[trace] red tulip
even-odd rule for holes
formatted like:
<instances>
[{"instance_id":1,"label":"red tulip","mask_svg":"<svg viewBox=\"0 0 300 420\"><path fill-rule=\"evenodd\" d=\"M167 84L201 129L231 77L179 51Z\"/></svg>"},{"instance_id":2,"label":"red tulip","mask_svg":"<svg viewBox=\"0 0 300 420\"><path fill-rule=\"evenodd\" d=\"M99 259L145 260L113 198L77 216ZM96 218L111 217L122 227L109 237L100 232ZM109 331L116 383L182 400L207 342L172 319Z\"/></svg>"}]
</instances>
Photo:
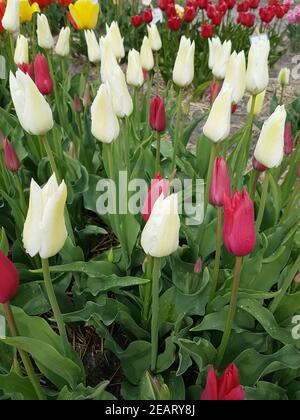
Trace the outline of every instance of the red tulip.
<instances>
[{"instance_id":1,"label":"red tulip","mask_svg":"<svg viewBox=\"0 0 300 420\"><path fill-rule=\"evenodd\" d=\"M209 201L212 205L217 206L223 206L224 202L224 195L231 196L231 181L229 172L228 167L226 161L223 157L217 157L214 162L212 177L209 194Z\"/></svg>"},{"instance_id":2,"label":"red tulip","mask_svg":"<svg viewBox=\"0 0 300 420\"><path fill-rule=\"evenodd\" d=\"M208 1L206 0L197 0L197 7L198 5L199 9L203 9L202 10L207 8L208 5Z\"/></svg>"},{"instance_id":3,"label":"red tulip","mask_svg":"<svg viewBox=\"0 0 300 420\"><path fill-rule=\"evenodd\" d=\"M224 1L226 0L220 0L216 8L217 8L217 11L224 17L228 10L228 6L226 2Z\"/></svg>"},{"instance_id":4,"label":"red tulip","mask_svg":"<svg viewBox=\"0 0 300 420\"><path fill-rule=\"evenodd\" d=\"M67 7L74 2L72 1L74 0L58 0L58 2L61 6L66 7Z\"/></svg>"},{"instance_id":5,"label":"red tulip","mask_svg":"<svg viewBox=\"0 0 300 420\"><path fill-rule=\"evenodd\" d=\"M48 65L46 57L42 54L38 53L35 57L34 62L34 72L35 82L40 92L45 95L52 93L53 89L53 81L48 68Z\"/></svg>"},{"instance_id":6,"label":"red tulip","mask_svg":"<svg viewBox=\"0 0 300 420\"><path fill-rule=\"evenodd\" d=\"M219 26L222 22L223 17L222 14L217 11L215 11L215 12L212 18L211 17L212 22L215 26Z\"/></svg>"},{"instance_id":7,"label":"red tulip","mask_svg":"<svg viewBox=\"0 0 300 420\"><path fill-rule=\"evenodd\" d=\"M143 20L145 23L149 23L152 22L153 19L152 10L151 8L148 8L144 10L142 15L143 19Z\"/></svg>"},{"instance_id":8,"label":"red tulip","mask_svg":"<svg viewBox=\"0 0 300 420\"><path fill-rule=\"evenodd\" d=\"M203 23L201 26L201 36L204 38L208 39L212 37L214 32L214 26L208 23Z\"/></svg>"},{"instance_id":9,"label":"red tulip","mask_svg":"<svg viewBox=\"0 0 300 420\"><path fill-rule=\"evenodd\" d=\"M4 255L2 251L0 251L0 269L1 273L0 280L0 303L2 304L6 303L12 299L16 295L19 285L19 275L17 270L14 264Z\"/></svg>"},{"instance_id":10,"label":"red tulip","mask_svg":"<svg viewBox=\"0 0 300 420\"><path fill-rule=\"evenodd\" d=\"M250 0L250 8L253 9L257 9L260 3L260 0Z\"/></svg>"},{"instance_id":11,"label":"red tulip","mask_svg":"<svg viewBox=\"0 0 300 420\"><path fill-rule=\"evenodd\" d=\"M166 10L168 5L170 1L168 0L158 0L158 7L162 10Z\"/></svg>"},{"instance_id":12,"label":"red tulip","mask_svg":"<svg viewBox=\"0 0 300 420\"><path fill-rule=\"evenodd\" d=\"M271 23L275 16L274 8L269 6L264 6L259 9L259 14L261 18L261 20L265 23Z\"/></svg>"},{"instance_id":13,"label":"red tulip","mask_svg":"<svg viewBox=\"0 0 300 420\"><path fill-rule=\"evenodd\" d=\"M181 20L179 16L178 15L174 15L168 19L168 28L173 31L176 31L180 29L181 27Z\"/></svg>"},{"instance_id":14,"label":"red tulip","mask_svg":"<svg viewBox=\"0 0 300 420\"><path fill-rule=\"evenodd\" d=\"M150 125L152 129L158 131L156 132L161 132L165 130L166 128L166 115L164 103L163 99L159 96L155 96L152 100L150 104Z\"/></svg>"},{"instance_id":15,"label":"red tulip","mask_svg":"<svg viewBox=\"0 0 300 420\"><path fill-rule=\"evenodd\" d=\"M292 125L290 121L288 121L285 126L284 139L284 151L286 155L288 155L292 154L294 145L294 139L292 133Z\"/></svg>"},{"instance_id":16,"label":"red tulip","mask_svg":"<svg viewBox=\"0 0 300 420\"><path fill-rule=\"evenodd\" d=\"M257 160L253 155L252 164L253 168L258 172L263 172L267 169L264 165L257 161Z\"/></svg>"},{"instance_id":17,"label":"red tulip","mask_svg":"<svg viewBox=\"0 0 300 420\"><path fill-rule=\"evenodd\" d=\"M241 24L244 26L249 27L253 27L255 23L256 17L257 16L253 13L247 12L240 12L238 16L237 23Z\"/></svg>"},{"instance_id":18,"label":"red tulip","mask_svg":"<svg viewBox=\"0 0 300 420\"><path fill-rule=\"evenodd\" d=\"M250 6L249 2L250 1L246 0L242 2L237 5L237 11L240 12L247 12L249 10Z\"/></svg>"},{"instance_id":19,"label":"red tulip","mask_svg":"<svg viewBox=\"0 0 300 420\"><path fill-rule=\"evenodd\" d=\"M166 13L167 17L170 18L174 16L177 16L176 7L175 9L175 4L171 3L170 2L167 6Z\"/></svg>"},{"instance_id":20,"label":"red tulip","mask_svg":"<svg viewBox=\"0 0 300 420\"><path fill-rule=\"evenodd\" d=\"M206 386L201 396L201 400L245 400L246 396L244 391L240 383L239 373L237 368L234 364L230 364L226 369L224 373L219 380L213 367L209 370L207 378Z\"/></svg>"},{"instance_id":21,"label":"red tulip","mask_svg":"<svg viewBox=\"0 0 300 420\"><path fill-rule=\"evenodd\" d=\"M39 7L42 9L47 7L53 3L53 0L35 0L36 3L38 3Z\"/></svg>"},{"instance_id":22,"label":"red tulip","mask_svg":"<svg viewBox=\"0 0 300 420\"><path fill-rule=\"evenodd\" d=\"M187 6L189 7L185 7L184 12L184 21L188 23L193 21L196 15L196 11L194 7L192 6Z\"/></svg>"},{"instance_id":23,"label":"red tulip","mask_svg":"<svg viewBox=\"0 0 300 420\"><path fill-rule=\"evenodd\" d=\"M210 104L212 105L214 101L218 96L221 90L222 86L220 82L218 81L214 82L213 81L210 85Z\"/></svg>"},{"instance_id":24,"label":"red tulip","mask_svg":"<svg viewBox=\"0 0 300 420\"><path fill-rule=\"evenodd\" d=\"M227 0L227 4L228 8L232 10L235 6L236 2L236 0Z\"/></svg>"},{"instance_id":25,"label":"red tulip","mask_svg":"<svg viewBox=\"0 0 300 420\"><path fill-rule=\"evenodd\" d=\"M228 251L238 257L245 256L252 252L256 243L255 220L254 208L253 203L245 188L244 188L241 194L239 191L235 192L231 199L229 195L225 194L224 199L224 216L223 235L224 243Z\"/></svg>"},{"instance_id":26,"label":"red tulip","mask_svg":"<svg viewBox=\"0 0 300 420\"><path fill-rule=\"evenodd\" d=\"M152 183L142 209L142 216L144 221L147 222L151 214L154 205L157 200L160 196L162 193L164 197L167 197L169 193L169 181L161 177L160 173L157 173Z\"/></svg>"},{"instance_id":27,"label":"red tulip","mask_svg":"<svg viewBox=\"0 0 300 420\"><path fill-rule=\"evenodd\" d=\"M212 5L210 3L207 7L207 16L209 19L213 19L212 18L216 12L216 8Z\"/></svg>"},{"instance_id":28,"label":"red tulip","mask_svg":"<svg viewBox=\"0 0 300 420\"><path fill-rule=\"evenodd\" d=\"M142 24L143 20L142 16L136 15L131 17L131 22L134 27L137 28Z\"/></svg>"},{"instance_id":29,"label":"red tulip","mask_svg":"<svg viewBox=\"0 0 300 420\"><path fill-rule=\"evenodd\" d=\"M286 13L286 9L285 5L278 4L278 5L274 7L275 14L278 19L282 19L285 15L287 12Z\"/></svg>"},{"instance_id":30,"label":"red tulip","mask_svg":"<svg viewBox=\"0 0 300 420\"><path fill-rule=\"evenodd\" d=\"M30 64L22 63L23 64L19 64L18 67L23 73L28 74L32 79L33 77L33 66L30 62Z\"/></svg>"},{"instance_id":31,"label":"red tulip","mask_svg":"<svg viewBox=\"0 0 300 420\"><path fill-rule=\"evenodd\" d=\"M16 172L19 170L20 166L20 161L11 142L6 138L3 140L4 158L4 162L7 169L12 172Z\"/></svg>"},{"instance_id":32,"label":"red tulip","mask_svg":"<svg viewBox=\"0 0 300 420\"><path fill-rule=\"evenodd\" d=\"M2 25L2 21L5 11L5 7L4 3L1 2L0 5L0 33L2 33L4 29Z\"/></svg>"}]
</instances>

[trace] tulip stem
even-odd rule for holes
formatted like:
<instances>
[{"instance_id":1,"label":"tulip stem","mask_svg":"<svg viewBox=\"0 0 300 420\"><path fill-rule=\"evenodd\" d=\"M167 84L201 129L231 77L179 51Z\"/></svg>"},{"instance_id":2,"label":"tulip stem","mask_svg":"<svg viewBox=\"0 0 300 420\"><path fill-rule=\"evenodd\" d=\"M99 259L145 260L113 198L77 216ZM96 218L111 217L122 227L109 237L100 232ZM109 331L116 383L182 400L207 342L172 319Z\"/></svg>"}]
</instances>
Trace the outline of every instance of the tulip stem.
<instances>
[{"instance_id":1,"label":"tulip stem","mask_svg":"<svg viewBox=\"0 0 300 420\"><path fill-rule=\"evenodd\" d=\"M151 344L152 348L151 353L151 372L155 373L157 361L158 351L158 342L159 324L158 326L159 318L159 302L160 280L160 262L161 264L160 258L154 258L153 264L152 281L152 311L151 334Z\"/></svg>"},{"instance_id":2,"label":"tulip stem","mask_svg":"<svg viewBox=\"0 0 300 420\"><path fill-rule=\"evenodd\" d=\"M28 353L18 348L18 351L29 379L34 389L39 400L46 400L46 397L35 372L33 366L29 357ZM4 314L12 337L16 337L20 336L17 327L13 313L9 302L3 303Z\"/></svg>"},{"instance_id":3,"label":"tulip stem","mask_svg":"<svg viewBox=\"0 0 300 420\"><path fill-rule=\"evenodd\" d=\"M236 257L235 269L234 274L232 289L231 299L228 312L221 344L218 350L216 361L216 367L219 368L223 360L228 344L231 333L233 323L236 311L240 281L240 277L242 269L243 259L242 257Z\"/></svg>"},{"instance_id":4,"label":"tulip stem","mask_svg":"<svg viewBox=\"0 0 300 420\"><path fill-rule=\"evenodd\" d=\"M57 324L62 341L63 349L65 356L68 354L68 339L66 330L62 315L56 298L55 293L52 282L49 267L49 263L48 259L41 259L42 263L42 267L45 286L46 290L55 320Z\"/></svg>"},{"instance_id":5,"label":"tulip stem","mask_svg":"<svg viewBox=\"0 0 300 420\"><path fill-rule=\"evenodd\" d=\"M204 204L205 208L204 207L204 211L205 213L208 205L209 193L211 182L213 169L214 161L216 157L218 149L217 146L217 144L213 143L212 142L211 149L210 158L208 170L207 175L207 179L205 191L205 200Z\"/></svg>"},{"instance_id":6,"label":"tulip stem","mask_svg":"<svg viewBox=\"0 0 300 420\"><path fill-rule=\"evenodd\" d=\"M61 178L56 164L55 161L51 148L45 135L41 137L43 138L42 139L50 164L51 168L56 177L58 184L62 183L61 182Z\"/></svg>"},{"instance_id":7,"label":"tulip stem","mask_svg":"<svg viewBox=\"0 0 300 420\"><path fill-rule=\"evenodd\" d=\"M144 299L142 315L142 321L144 326L146 327L147 325L149 315L149 311L151 299L152 284L151 283L152 276L153 262L153 258L149 255L147 256L146 269L146 278L150 281L145 285L144 290Z\"/></svg>"},{"instance_id":8,"label":"tulip stem","mask_svg":"<svg viewBox=\"0 0 300 420\"><path fill-rule=\"evenodd\" d=\"M179 143L180 137L179 139L182 110L182 106L183 90L181 87L179 90L177 102L177 118L176 123L174 136L173 155L171 169L171 173L175 170L176 166L176 159L178 151Z\"/></svg>"},{"instance_id":9,"label":"tulip stem","mask_svg":"<svg viewBox=\"0 0 300 420\"><path fill-rule=\"evenodd\" d=\"M212 281L210 297L210 302L214 298L217 288L220 264L221 256L221 250L222 238L221 240L222 232L222 207L218 206L217 209L217 219L216 240L216 252L215 257L214 268L212 276Z\"/></svg>"},{"instance_id":10,"label":"tulip stem","mask_svg":"<svg viewBox=\"0 0 300 420\"><path fill-rule=\"evenodd\" d=\"M160 149L161 143L161 136L160 132L157 132L157 140L156 155L155 172L156 175L160 170L160 153L161 147Z\"/></svg>"},{"instance_id":11,"label":"tulip stem","mask_svg":"<svg viewBox=\"0 0 300 420\"><path fill-rule=\"evenodd\" d=\"M254 174L252 186L251 185L250 197L252 200L253 202L255 195L256 187L260 176L260 172L259 172L255 170L254 171L255 172Z\"/></svg>"},{"instance_id":12,"label":"tulip stem","mask_svg":"<svg viewBox=\"0 0 300 420\"><path fill-rule=\"evenodd\" d=\"M268 171L265 172L265 177L263 182L262 193L260 202L259 209L256 222L256 231L259 232L261 225L263 219L264 213L267 197L269 184L270 176Z\"/></svg>"}]
</instances>

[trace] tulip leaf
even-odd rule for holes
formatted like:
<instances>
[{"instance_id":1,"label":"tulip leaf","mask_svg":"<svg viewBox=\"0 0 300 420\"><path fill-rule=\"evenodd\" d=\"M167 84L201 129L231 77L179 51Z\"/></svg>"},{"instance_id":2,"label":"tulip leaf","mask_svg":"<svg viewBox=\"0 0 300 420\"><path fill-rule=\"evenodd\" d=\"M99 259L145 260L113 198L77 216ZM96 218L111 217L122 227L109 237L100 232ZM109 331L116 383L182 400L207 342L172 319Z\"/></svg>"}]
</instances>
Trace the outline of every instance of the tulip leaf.
<instances>
[{"instance_id":1,"label":"tulip leaf","mask_svg":"<svg viewBox=\"0 0 300 420\"><path fill-rule=\"evenodd\" d=\"M106 388L109 383L108 381L99 383L95 388L86 387L82 384L78 385L74 390L70 390L66 385L60 392L56 400L74 400L78 401L93 400L114 400L116 399L113 395L106 391Z\"/></svg>"},{"instance_id":2,"label":"tulip leaf","mask_svg":"<svg viewBox=\"0 0 300 420\"><path fill-rule=\"evenodd\" d=\"M106 276L105 275L97 277L98 278L92 277L88 278L86 281L82 280L81 283L81 288L82 292L90 292L93 296L97 296L101 293L117 289L147 284L150 280L144 278L132 277L128 276L124 277L119 277L114 274Z\"/></svg>"},{"instance_id":3,"label":"tulip leaf","mask_svg":"<svg viewBox=\"0 0 300 420\"><path fill-rule=\"evenodd\" d=\"M187 369L192 365L192 361L194 361L198 367L200 371L204 368L210 364L212 364L216 355L216 351L212 344L208 341L202 338L197 338L193 341L186 339L178 339L179 353L180 363L177 371L177 375L179 376L186 372Z\"/></svg>"},{"instance_id":4,"label":"tulip leaf","mask_svg":"<svg viewBox=\"0 0 300 420\"><path fill-rule=\"evenodd\" d=\"M0 375L0 389L5 395L9 397L13 400L31 400L29 401L37 400L37 396L35 391L28 377L22 377L13 372L6 375Z\"/></svg>"},{"instance_id":5,"label":"tulip leaf","mask_svg":"<svg viewBox=\"0 0 300 420\"><path fill-rule=\"evenodd\" d=\"M246 396L246 400L253 400L257 401L262 400L264 401L269 400L288 400L287 395L285 390L281 387L275 384L269 382L259 381L255 387L245 387Z\"/></svg>"},{"instance_id":6,"label":"tulip leaf","mask_svg":"<svg viewBox=\"0 0 300 420\"><path fill-rule=\"evenodd\" d=\"M99 275L109 276L110 275L120 273L116 265L107 261L98 261L95 260L87 262L80 261L68 264L65 264L57 266L50 266L50 273L57 273L76 272L80 273L85 274L90 277L99 277ZM42 270L31 270L32 273L42 273Z\"/></svg>"}]
</instances>

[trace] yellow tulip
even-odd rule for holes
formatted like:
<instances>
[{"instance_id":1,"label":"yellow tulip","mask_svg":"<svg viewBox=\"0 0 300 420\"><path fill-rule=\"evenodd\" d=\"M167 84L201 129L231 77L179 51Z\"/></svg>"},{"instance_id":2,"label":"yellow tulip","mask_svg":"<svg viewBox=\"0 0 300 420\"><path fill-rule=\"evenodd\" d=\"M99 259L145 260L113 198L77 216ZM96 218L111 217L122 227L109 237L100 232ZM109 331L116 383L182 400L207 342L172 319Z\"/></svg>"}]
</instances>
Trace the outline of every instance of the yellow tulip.
<instances>
[{"instance_id":1,"label":"yellow tulip","mask_svg":"<svg viewBox=\"0 0 300 420\"><path fill-rule=\"evenodd\" d=\"M38 3L29 4L29 0L20 0L20 22L22 23L29 22L33 19L32 18L33 13L37 13L41 11L40 10Z\"/></svg>"},{"instance_id":2,"label":"yellow tulip","mask_svg":"<svg viewBox=\"0 0 300 420\"><path fill-rule=\"evenodd\" d=\"M99 4L94 2L90 0L78 0L77 2L69 6L70 13L78 27L78 29L95 29L97 22L100 9Z\"/></svg>"}]
</instances>

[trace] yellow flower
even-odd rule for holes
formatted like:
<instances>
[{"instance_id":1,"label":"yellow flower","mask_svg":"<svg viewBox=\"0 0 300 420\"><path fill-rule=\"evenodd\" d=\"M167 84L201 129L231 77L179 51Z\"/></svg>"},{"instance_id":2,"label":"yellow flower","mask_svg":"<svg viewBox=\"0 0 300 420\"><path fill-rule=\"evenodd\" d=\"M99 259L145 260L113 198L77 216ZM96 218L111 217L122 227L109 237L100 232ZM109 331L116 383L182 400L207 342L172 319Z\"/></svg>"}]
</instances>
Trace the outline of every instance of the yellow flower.
<instances>
[{"instance_id":1,"label":"yellow flower","mask_svg":"<svg viewBox=\"0 0 300 420\"><path fill-rule=\"evenodd\" d=\"M184 8L178 4L176 4L175 7L175 9L181 20L183 18L184 14Z\"/></svg>"},{"instance_id":2,"label":"yellow flower","mask_svg":"<svg viewBox=\"0 0 300 420\"><path fill-rule=\"evenodd\" d=\"M78 0L77 2L69 6L70 13L78 27L78 29L95 29L97 22L100 9L99 4L94 2L91 0Z\"/></svg>"},{"instance_id":3,"label":"yellow flower","mask_svg":"<svg viewBox=\"0 0 300 420\"><path fill-rule=\"evenodd\" d=\"M40 12L40 9L38 3L29 4L29 0L20 0L20 21L21 23L30 22L32 19L33 12L34 13Z\"/></svg>"}]
</instances>

